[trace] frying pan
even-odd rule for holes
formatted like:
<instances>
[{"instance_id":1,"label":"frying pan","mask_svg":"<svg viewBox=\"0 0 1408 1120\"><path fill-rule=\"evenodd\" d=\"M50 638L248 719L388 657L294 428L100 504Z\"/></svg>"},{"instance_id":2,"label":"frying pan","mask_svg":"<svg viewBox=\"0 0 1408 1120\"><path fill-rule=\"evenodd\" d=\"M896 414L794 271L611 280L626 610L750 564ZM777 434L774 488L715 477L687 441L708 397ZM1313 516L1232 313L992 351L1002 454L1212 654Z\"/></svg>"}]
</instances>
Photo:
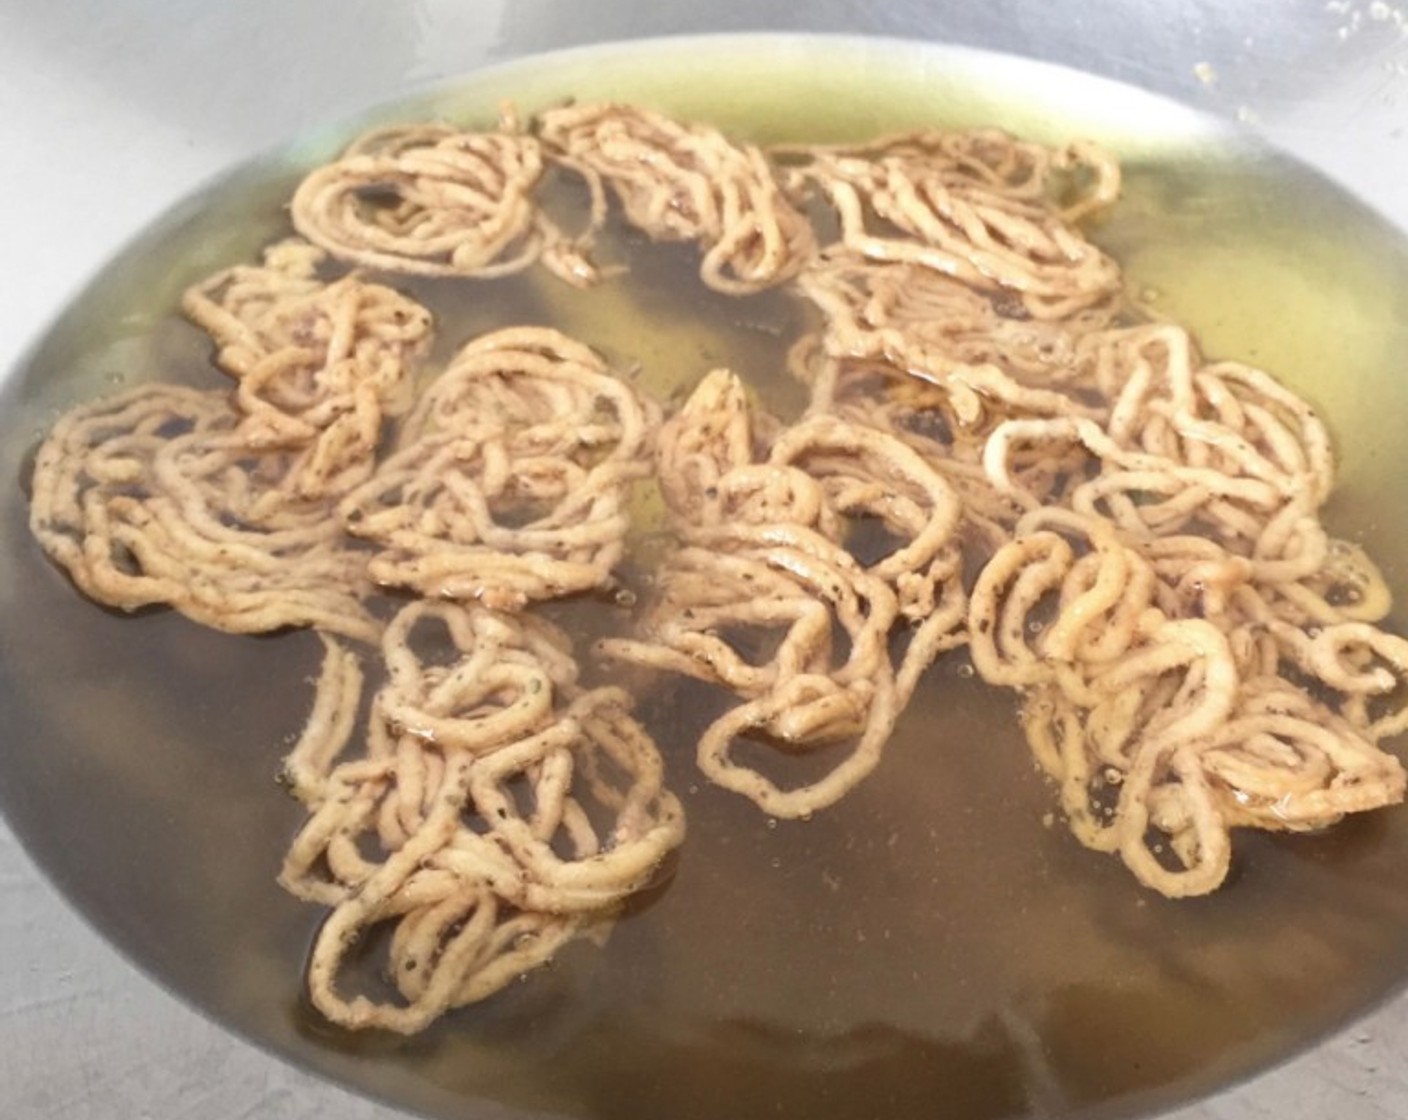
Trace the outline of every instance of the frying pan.
<instances>
[{"instance_id":1,"label":"frying pan","mask_svg":"<svg viewBox=\"0 0 1408 1120\"><path fill-rule=\"evenodd\" d=\"M270 145L413 88L500 60L556 48L649 36L760 30L878 35L965 45L1062 64L1162 94L1254 132L1338 181L1400 228L1407 228L1408 31L1404 12L1392 4L1349 0L1244 0L1228 3L1012 0L981 4L818 0L808 5L741 0L692 5L600 0L585 3L325 0L293 5L258 0L208 12L171 0L113 0L99 10L75 0L35 5L0 1L0 72L6 75L0 134L8 190L0 232L0 370L9 370L87 275L137 229L220 169ZM382 1118L400 1114L293 1069L214 1025L134 969L62 902L8 831L0 842L0 1116L32 1117ZM1251 1080L1167 1115L1178 1120L1337 1117L1353 1120L1408 1114L1408 998L1394 997L1316 1047Z\"/></svg>"}]
</instances>

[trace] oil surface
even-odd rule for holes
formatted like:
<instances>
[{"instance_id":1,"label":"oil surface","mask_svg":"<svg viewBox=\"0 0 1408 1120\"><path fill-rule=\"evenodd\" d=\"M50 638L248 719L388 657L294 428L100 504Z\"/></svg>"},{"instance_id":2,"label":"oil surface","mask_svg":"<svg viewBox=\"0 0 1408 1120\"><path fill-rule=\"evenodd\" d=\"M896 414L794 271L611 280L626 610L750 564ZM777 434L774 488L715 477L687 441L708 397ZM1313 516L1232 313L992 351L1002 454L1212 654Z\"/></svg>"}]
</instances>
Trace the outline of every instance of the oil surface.
<instances>
[{"instance_id":1,"label":"oil surface","mask_svg":"<svg viewBox=\"0 0 1408 1120\"><path fill-rule=\"evenodd\" d=\"M640 690L640 714L658 737L689 815L690 834L673 880L636 905L605 945L577 944L523 983L411 1040L334 1032L300 1002L300 970L319 912L282 894L273 875L301 813L273 784L279 758L303 719L319 646L307 633L255 640L205 632L164 611L126 619L81 600L28 539L21 487L0 491L0 709L10 730L0 743L0 784L11 821L44 867L107 934L157 976L234 1028L312 1068L403 1105L445 1116L551 1114L618 1120L997 1118L1137 1114L1201 1093L1303 1046L1399 984L1408 970L1408 812L1388 810L1307 837L1239 836L1229 884L1207 899L1171 903L1140 888L1116 860L1084 851L1050 816L1055 797L1031 765L1010 695L985 688L952 656L931 670L872 777L840 805L806 822L774 822L695 775L691 746L719 704L706 690L663 681ZM1273 371L1321 407L1341 445L1342 481L1331 508L1331 528L1365 541L1400 588L1408 577L1408 535L1397 513L1408 448L1395 429L1408 404L1408 380L1397 375L1408 271L1403 238L1310 172L1169 104L1062 70L967 52L844 41L722 39L592 51L499 71L376 114L376 120L436 116L485 123L505 96L527 112L567 96L639 100L761 141L854 139L916 125L996 124L1049 142L1080 135L1105 141L1126 161L1126 200L1095 232L1157 309L1194 326L1209 356L1243 358ZM282 207L301 165L337 149L346 127L240 171L142 237L78 301L0 396L0 469L19 479L24 451L70 403L144 378L218 384L205 338L170 313L181 287L287 231ZM399 283L437 311L441 358L476 332L515 323L551 323L599 348L663 399L686 389L711 367L731 365L781 412L797 406L781 357L803 322L798 306L779 293L734 301L701 288L691 251L633 241L630 275L583 293L536 271L498 283ZM625 624L620 611L589 602L556 609L583 637Z\"/></svg>"}]
</instances>

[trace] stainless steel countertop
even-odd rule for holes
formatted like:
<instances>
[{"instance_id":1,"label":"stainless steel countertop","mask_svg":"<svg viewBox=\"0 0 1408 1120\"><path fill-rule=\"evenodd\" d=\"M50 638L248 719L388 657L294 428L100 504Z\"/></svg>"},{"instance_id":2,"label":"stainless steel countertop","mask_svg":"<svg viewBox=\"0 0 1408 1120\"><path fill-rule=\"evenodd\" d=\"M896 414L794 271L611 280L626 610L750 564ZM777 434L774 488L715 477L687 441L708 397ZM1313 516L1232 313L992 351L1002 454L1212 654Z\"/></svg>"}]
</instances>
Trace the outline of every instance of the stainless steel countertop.
<instances>
[{"instance_id":1,"label":"stainless steel countertop","mask_svg":"<svg viewBox=\"0 0 1408 1120\"><path fill-rule=\"evenodd\" d=\"M1306 157L1408 228L1408 14L1389 3L1354 0L1254 0L1210 2L995 0L985 3L721 0L686 6L664 3L414 0L252 0L216 8L168 0L50 1L0 0L0 156L5 189L0 234L0 371L10 369L80 283L134 231L219 169L310 126L484 62L555 46L674 32L758 29L844 31L920 36L1039 56L1131 81L1237 120ZM68 908L0 824L0 1116L25 1120L378 1118L400 1115L294 1071L200 1017L125 962ZM1308 1055L1168 1120L1362 1119L1408 1116L1408 997L1401 996Z\"/></svg>"}]
</instances>

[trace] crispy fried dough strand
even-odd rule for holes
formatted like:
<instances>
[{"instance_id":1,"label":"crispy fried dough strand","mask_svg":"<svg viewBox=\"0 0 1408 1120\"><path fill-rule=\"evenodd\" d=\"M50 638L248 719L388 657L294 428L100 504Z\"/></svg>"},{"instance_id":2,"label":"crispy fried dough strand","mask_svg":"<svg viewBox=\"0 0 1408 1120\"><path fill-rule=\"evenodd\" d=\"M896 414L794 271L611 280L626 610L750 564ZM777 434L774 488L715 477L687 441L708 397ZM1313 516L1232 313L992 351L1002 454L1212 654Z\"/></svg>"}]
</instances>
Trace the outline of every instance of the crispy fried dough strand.
<instances>
[{"instance_id":1,"label":"crispy fried dough strand","mask_svg":"<svg viewBox=\"0 0 1408 1120\"><path fill-rule=\"evenodd\" d=\"M419 602L404 608L386 629L381 649L390 677L373 699L363 753L355 758L332 753L349 741L344 728L328 726L326 698L356 687L343 653L330 644L309 728L285 764L310 817L291 847L279 879L293 894L332 907L316 939L308 969L313 1002L331 1021L347 1027L414 1033L451 1008L482 1000L549 958L565 941L608 924L625 898L656 881L663 860L684 838L684 816L677 799L663 786L663 763L652 741L630 714L630 699L618 688L581 689L566 637L545 623L472 606ZM348 994L349 952L358 941L387 924L392 927L385 967L396 993Z\"/></svg>"},{"instance_id":2,"label":"crispy fried dough strand","mask_svg":"<svg viewBox=\"0 0 1408 1120\"><path fill-rule=\"evenodd\" d=\"M910 449L889 435L830 416L817 416L780 431L768 449L758 450L753 412L739 378L724 369L711 373L661 432L658 453L661 485L683 546L667 560L641 638L603 640L598 651L614 659L694 677L730 690L740 703L708 727L697 749L700 768L716 783L747 796L775 817L803 817L834 803L874 768L920 674L943 650L959 643L965 603L954 536L961 511L955 492ZM786 787L736 757L735 744L745 736L783 743L786 753L849 739L850 751L823 777ZM866 566L847 550L847 534L865 526L893 535L898 546ZM749 658L729 636L741 632L775 638L771 658ZM899 666L891 663L891 635L902 625L913 629ZM835 652L838 636L844 635L845 656Z\"/></svg>"},{"instance_id":3,"label":"crispy fried dough strand","mask_svg":"<svg viewBox=\"0 0 1408 1120\"><path fill-rule=\"evenodd\" d=\"M508 117L497 131L471 133L443 124L411 124L378 129L355 140L339 159L316 169L299 184L291 203L292 222L301 235L343 261L364 267L424 276L490 279L516 273L539 261L573 286L586 287L599 278L595 269L535 202L534 194L546 169L540 143Z\"/></svg>"},{"instance_id":4,"label":"crispy fried dough strand","mask_svg":"<svg viewBox=\"0 0 1408 1120\"><path fill-rule=\"evenodd\" d=\"M519 609L527 603L607 586L622 554L628 522L625 511L630 485L650 472L647 439L656 417L656 409L585 347L548 328L518 328L483 336L463 348L429 389L405 425L399 447L368 482L343 500L338 511L347 531L380 547L369 563L370 576L385 585L411 588L425 596L479 601L499 609Z\"/></svg>"},{"instance_id":5,"label":"crispy fried dough strand","mask_svg":"<svg viewBox=\"0 0 1408 1120\"><path fill-rule=\"evenodd\" d=\"M682 123L641 107L607 103L555 108L538 115L537 131L554 159L585 177L598 193L603 181L620 201L628 221L657 241L698 241L704 251L700 274L707 286L732 295L745 295L782 283L795 275L815 250L815 238L809 222L785 197L763 152L754 146L735 144L717 130L698 124Z\"/></svg>"},{"instance_id":6,"label":"crispy fried dough strand","mask_svg":"<svg viewBox=\"0 0 1408 1120\"><path fill-rule=\"evenodd\" d=\"M253 447L307 449L296 474L285 483L294 496L306 499L338 496L370 474L385 418L397 416L411 405L415 367L429 348L432 333L430 312L406 297L353 275L325 284L315 276L323 252L295 239L269 248L263 266L234 266L188 289L182 301L186 316L206 330L217 344L216 363L237 380L236 403L242 415L237 432Z\"/></svg>"},{"instance_id":7,"label":"crispy fried dough strand","mask_svg":"<svg viewBox=\"0 0 1408 1120\"><path fill-rule=\"evenodd\" d=\"M363 641L375 641L379 628L361 602L370 589L362 556L346 547L339 529L320 504L291 501L281 485L301 464L296 452L251 450L238 431L239 418L223 393L163 385L145 385L73 409L57 423L37 453L29 520L35 538L85 594L104 604L129 611L155 604L167 604L198 623L229 632L256 633L306 625Z\"/></svg>"},{"instance_id":8,"label":"crispy fried dough strand","mask_svg":"<svg viewBox=\"0 0 1408 1120\"><path fill-rule=\"evenodd\" d=\"M1205 893L1221 884L1230 866L1232 828L1311 829L1404 798L1404 769L1379 743L1408 726L1408 643L1377 628L1391 601L1382 577L1362 550L1328 537L1318 514L1334 483L1329 434L1311 406L1263 372L1237 362L1205 363L1184 327L1148 320L1125 295L1119 269L1070 224L1115 199L1118 167L1088 145L1056 153L992 132L911 134L860 147L789 151L791 190L819 192L836 209L840 236L801 271L796 286L821 314L822 328L794 350L794 370L811 385L812 411L888 433L911 449L958 493L963 529L980 570L965 620L974 664L985 680L1023 693L1023 726L1038 762L1057 784L1070 829L1088 847L1117 853L1145 885L1174 897Z\"/></svg>"},{"instance_id":9,"label":"crispy fried dough strand","mask_svg":"<svg viewBox=\"0 0 1408 1120\"><path fill-rule=\"evenodd\" d=\"M840 246L869 261L896 263L909 262L960 281L976 291L1009 295L1033 319L1063 319L1110 298L1121 286L1119 266L1082 236L1073 220L1115 202L1121 179L1117 163L1094 145L1078 143L1058 152L1018 140L996 130L909 133L861 148L809 148L790 176L794 190L816 189L830 202L840 222ZM877 229L882 222L900 236Z\"/></svg>"},{"instance_id":10,"label":"crispy fried dough strand","mask_svg":"<svg viewBox=\"0 0 1408 1120\"><path fill-rule=\"evenodd\" d=\"M1273 554L1251 561L1207 537L1196 537L1173 563L1175 538L1132 539L1107 521L1044 506L1022 520L1014 540L997 551L974 588L968 623L974 664L986 680L1025 691L1023 722L1037 759L1060 787L1062 804L1075 835L1090 847L1117 852L1142 883L1172 897L1206 893L1220 885L1230 866L1232 827L1306 831L1326 827L1345 814L1397 803L1404 797L1404 769L1378 742L1403 728L1402 684L1408 669L1408 643L1365 622L1302 612L1286 590L1303 586L1292 568Z\"/></svg>"}]
</instances>

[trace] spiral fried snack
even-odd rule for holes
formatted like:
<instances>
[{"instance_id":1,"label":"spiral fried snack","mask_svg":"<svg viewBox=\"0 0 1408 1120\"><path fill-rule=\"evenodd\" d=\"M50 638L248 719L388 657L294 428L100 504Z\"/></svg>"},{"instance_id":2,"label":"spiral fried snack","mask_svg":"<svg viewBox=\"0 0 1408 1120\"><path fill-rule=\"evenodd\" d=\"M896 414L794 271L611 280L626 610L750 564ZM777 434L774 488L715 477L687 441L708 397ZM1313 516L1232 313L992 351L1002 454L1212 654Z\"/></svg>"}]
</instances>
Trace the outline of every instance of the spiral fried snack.
<instances>
[{"instance_id":1,"label":"spiral fried snack","mask_svg":"<svg viewBox=\"0 0 1408 1120\"><path fill-rule=\"evenodd\" d=\"M802 164L790 172L792 189L816 188L833 205L840 222L840 244L852 253L874 262L911 262L959 281L976 291L1011 297L1033 319L1061 319L1106 300L1121 288L1120 269L1071 223L1113 202L1119 194L1120 168L1110 156L1091 144L1077 143L1057 152L994 130L918 132L861 147L801 149ZM900 236L879 229L879 222L893 228Z\"/></svg>"},{"instance_id":2,"label":"spiral fried snack","mask_svg":"<svg viewBox=\"0 0 1408 1120\"><path fill-rule=\"evenodd\" d=\"M1062 485L1058 503L1112 522L1137 537L1173 535L1188 527L1252 553L1269 525L1279 525L1281 533L1318 530L1316 512L1333 487L1333 460L1328 432L1311 407L1261 371L1239 363L1223 362L1200 366L1188 332L1174 325L1145 325L1091 336L1088 347L1096 385L1110 402L1105 423L1069 418L1014 419L997 426L984 449L984 468L998 489L1028 509L1053 502L1053 494L1034 495L1024 480L1024 471L1047 455L1076 452L1099 471L1070 472Z\"/></svg>"},{"instance_id":3,"label":"spiral fried snack","mask_svg":"<svg viewBox=\"0 0 1408 1120\"><path fill-rule=\"evenodd\" d=\"M1233 362L1202 365L1182 328L1150 325L1089 337L1092 376L1111 402L1105 424L1070 418L1012 419L997 426L987 443L983 462L991 483L1027 511L978 579L968 617L974 663L986 680L1025 690L1024 724L1038 761L1060 783L1062 803L1075 835L1091 848L1118 852L1142 883L1173 897L1205 893L1221 885L1230 864L1232 827L1303 830L1324 827L1344 814L1396 803L1404 797L1404 769L1378 743L1408 725L1403 688L1408 668L1408 643L1378 628L1391 603L1384 580L1360 548L1329 539L1316 513L1334 482L1328 435L1312 408L1260 371ZM1068 461L1073 451L1085 460L1078 469L1046 474L1038 495L1024 477L1046 453Z\"/></svg>"},{"instance_id":4,"label":"spiral fried snack","mask_svg":"<svg viewBox=\"0 0 1408 1120\"><path fill-rule=\"evenodd\" d=\"M604 181L620 201L628 221L657 241L696 241L704 250L700 276L707 285L726 294L743 295L779 284L795 274L815 250L812 226L785 198L763 153L757 147L736 145L712 127L676 121L644 108L610 103L554 108L537 116L537 131L555 160L585 176L596 192Z\"/></svg>"},{"instance_id":5,"label":"spiral fried snack","mask_svg":"<svg viewBox=\"0 0 1408 1120\"><path fill-rule=\"evenodd\" d=\"M295 239L268 248L262 266L234 266L189 289L182 298L185 314L210 334L217 345L216 363L237 380L236 403L243 415L237 430L251 447L308 449L295 476L285 481L288 489L299 498L337 497L369 474L379 444L384 418L397 416L411 405L415 366L430 346L432 317L423 307L402 295L353 275L330 283L319 281L315 271L324 253Z\"/></svg>"},{"instance_id":6,"label":"spiral fried snack","mask_svg":"<svg viewBox=\"0 0 1408 1120\"><path fill-rule=\"evenodd\" d=\"M291 216L298 233L340 259L364 267L428 276L488 279L520 271L540 260L559 277L579 287L597 280L595 269L537 205L534 195L546 167L538 140L523 133L509 117L496 132L469 132L441 124L405 125L376 130L359 138L335 161L317 168L301 182L291 202Z\"/></svg>"},{"instance_id":7,"label":"spiral fried snack","mask_svg":"<svg viewBox=\"0 0 1408 1120\"><path fill-rule=\"evenodd\" d=\"M238 430L239 415L231 409L226 394L166 385L146 385L72 409L57 423L37 453L29 523L38 542L88 596L124 610L166 603L195 621L222 630L246 633L309 625L364 641L374 641L379 628L361 604L369 589L363 557L345 548L340 530L321 505L293 501L283 490L284 481L298 474L303 462L299 453L251 450Z\"/></svg>"},{"instance_id":8,"label":"spiral fried snack","mask_svg":"<svg viewBox=\"0 0 1408 1120\"><path fill-rule=\"evenodd\" d=\"M667 560L642 638L605 640L597 648L608 657L691 676L730 690L741 702L708 727L697 748L700 767L716 783L742 794L776 817L802 817L837 801L874 767L921 673L941 651L958 643L965 605L953 535L960 510L952 490L913 453L891 437L824 415L782 431L760 462L744 388L733 374L720 370L710 374L660 434L660 480L683 546ZM764 737L791 753L838 740L851 740L849 752L823 777L787 789L736 757L735 746L743 736ZM844 547L848 520L873 520L899 543L867 567ZM914 627L898 670L891 662L890 637L901 621ZM772 637L770 656L748 656L750 647L767 648ZM844 654L837 651L836 636L844 635Z\"/></svg>"},{"instance_id":9,"label":"spiral fried snack","mask_svg":"<svg viewBox=\"0 0 1408 1120\"><path fill-rule=\"evenodd\" d=\"M527 603L609 585L628 525L625 507L631 483L649 473L648 437L656 412L627 382L613 375L593 352L554 330L519 327L483 336L462 349L407 419L399 449L381 464L373 478L342 501L338 511L348 531L379 546L368 567L377 583L412 588L426 596L478 601L498 609L519 609Z\"/></svg>"},{"instance_id":10,"label":"spiral fried snack","mask_svg":"<svg viewBox=\"0 0 1408 1120\"><path fill-rule=\"evenodd\" d=\"M822 358L814 363L811 374L813 414L836 416L856 426L882 432L904 444L953 489L960 502L963 534L990 550L1007 541L1023 508L1013 499L995 489L982 468L983 431L966 426L954 413L954 396L949 389L917 377L884 361L859 361ZM992 411L984 427L995 428L1001 414Z\"/></svg>"},{"instance_id":11,"label":"spiral fried snack","mask_svg":"<svg viewBox=\"0 0 1408 1120\"><path fill-rule=\"evenodd\" d=\"M1143 883L1172 897L1206 893L1221 884L1231 863L1231 828L1309 829L1404 797L1403 768L1378 743L1408 724L1402 705L1408 644L1376 628L1389 608L1388 588L1361 549L1329 539L1317 515L1334 482L1329 436L1311 407L1262 371L1236 362L1202 363L1186 329L1147 320L1127 302L1118 270L1073 230L1053 184L1076 160L992 134L925 134L852 150L805 150L792 185L818 184L841 215L842 238L802 271L797 286L822 314L823 328L795 350L794 368L812 385L812 411L890 434L954 487L983 564L966 621L975 665L986 680L1024 692L1023 727L1042 768L1058 783L1065 816L1083 844L1119 854ZM1082 212L1112 199L1119 177L1091 149L1081 151L1092 173L1075 205ZM884 219L907 235L898 239L868 234L870 218Z\"/></svg>"},{"instance_id":12,"label":"spiral fried snack","mask_svg":"<svg viewBox=\"0 0 1408 1120\"><path fill-rule=\"evenodd\" d=\"M822 314L822 328L793 347L792 370L811 386L812 412L833 414L892 435L915 451L960 494L967 533L994 548L1007 540L1021 508L1011 496L994 488L981 466L986 440L1007 419L1061 417L1101 420L1106 415L1103 400L1095 385L1089 348L1083 341L1136 317L1117 294L1059 317L1035 318L1009 296L980 289L916 263L877 263L834 248L818 256L797 279L797 288ZM1018 451L1034 494L1048 489L1064 471L1078 469L1083 457L1074 450L1061 460L1049 453L1037 457Z\"/></svg>"},{"instance_id":13,"label":"spiral fried snack","mask_svg":"<svg viewBox=\"0 0 1408 1120\"><path fill-rule=\"evenodd\" d=\"M1230 864L1232 827L1302 830L1326 827L1344 814L1396 803L1404 796L1404 769L1377 744L1404 724L1401 700L1392 700L1408 670L1408 643L1367 624L1346 619L1312 628L1294 621L1277 582L1237 581L1225 609L1205 618L1188 617L1179 593L1136 546L1122 545L1110 526L1072 516L1058 521L1062 531L1026 529L987 566L974 592L970 625L974 661L986 680L1026 690L1023 721L1039 763L1060 785L1062 805L1075 835L1093 849L1118 852L1142 883L1172 897L1206 893L1221 884ZM1371 718L1369 704L1388 699L1391 710Z\"/></svg>"},{"instance_id":14,"label":"spiral fried snack","mask_svg":"<svg viewBox=\"0 0 1408 1120\"><path fill-rule=\"evenodd\" d=\"M544 622L474 607L419 602L405 608L388 626L381 646L389 678L373 699L363 755L343 759L361 677L354 658L329 641L312 716L285 765L285 781L310 814L290 849L279 880L292 894L332 908L314 943L308 978L312 1001L331 1021L350 1028L376 1027L413 1034L450 1009L484 999L548 959L569 939L608 925L622 902L657 879L662 861L684 839L683 809L663 784L662 761L647 733L630 717L630 700L617 688L580 689L566 638ZM396 991L348 994L351 949L376 928L393 926L384 971Z\"/></svg>"},{"instance_id":15,"label":"spiral fried snack","mask_svg":"<svg viewBox=\"0 0 1408 1120\"><path fill-rule=\"evenodd\" d=\"M1113 326L1120 310L1112 298L1057 319L1035 319L971 286L917 264L880 264L854 259L845 253L821 257L798 277L798 287L823 314L825 326L820 339L821 351L832 360L885 363L943 392L954 429L964 433L979 432L1012 412L1038 416L1092 415L1094 410L1071 391L1081 383L1085 365L1078 343L1087 334Z\"/></svg>"}]
</instances>

